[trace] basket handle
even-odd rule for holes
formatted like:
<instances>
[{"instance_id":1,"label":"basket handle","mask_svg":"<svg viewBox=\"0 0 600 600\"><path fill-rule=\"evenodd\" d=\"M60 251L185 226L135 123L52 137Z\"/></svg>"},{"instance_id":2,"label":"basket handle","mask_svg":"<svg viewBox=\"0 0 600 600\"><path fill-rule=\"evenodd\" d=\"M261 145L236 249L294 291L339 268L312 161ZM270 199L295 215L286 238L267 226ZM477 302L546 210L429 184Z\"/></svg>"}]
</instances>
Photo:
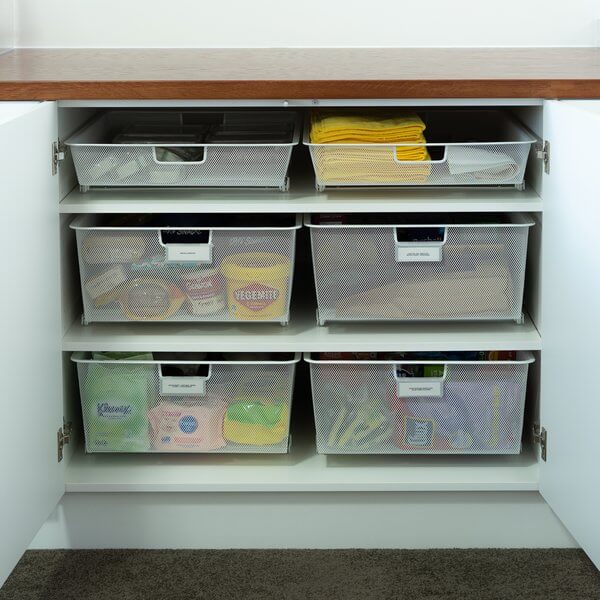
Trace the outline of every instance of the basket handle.
<instances>
[{"instance_id":1,"label":"basket handle","mask_svg":"<svg viewBox=\"0 0 600 600\"><path fill-rule=\"evenodd\" d=\"M426 160L422 161L408 160L404 160L398 159L397 154L398 149L409 147L427 147L427 144L403 144L405 145L394 146L392 149L392 155L395 162L401 165L424 165L439 164L447 162L448 147L444 145L444 150L442 158L437 160Z\"/></svg>"},{"instance_id":2,"label":"basket handle","mask_svg":"<svg viewBox=\"0 0 600 600\"><path fill-rule=\"evenodd\" d=\"M206 376L164 376L162 370L163 365L159 363L159 380L160 384L159 391L160 395L175 396L206 396L206 384L212 373L212 365L208 365L208 372Z\"/></svg>"},{"instance_id":3,"label":"basket handle","mask_svg":"<svg viewBox=\"0 0 600 600\"><path fill-rule=\"evenodd\" d=\"M405 363L398 363L393 365L393 374L396 381L396 386L397 396L400 398L439 397L443 397L444 391L444 383L446 379L448 368L448 364L443 364L444 372L442 377L400 377L398 373L398 367Z\"/></svg>"},{"instance_id":4,"label":"basket handle","mask_svg":"<svg viewBox=\"0 0 600 600\"><path fill-rule=\"evenodd\" d=\"M153 146L152 149L154 162L159 165L201 165L205 163L207 159L208 148L205 146L194 145L178 146L173 144L166 146ZM190 147L203 149L203 158L199 161L187 161L183 159L179 160L159 160L157 154L157 149L170 150L175 149L180 147L185 149Z\"/></svg>"},{"instance_id":5,"label":"basket handle","mask_svg":"<svg viewBox=\"0 0 600 600\"><path fill-rule=\"evenodd\" d=\"M180 231L184 234L186 230L171 229L159 230L159 243L165 250L165 260L168 262L197 262L209 264L213 262L212 252L213 250L213 234L212 230L208 230L208 240L204 243L163 243L163 232L175 233Z\"/></svg>"},{"instance_id":6,"label":"basket handle","mask_svg":"<svg viewBox=\"0 0 600 600\"><path fill-rule=\"evenodd\" d=\"M397 262L441 262L443 257L443 247L447 241L448 228L444 227L444 235L442 241L429 242L425 241L405 242L398 241L397 229L414 229L397 225L393 230L393 236L395 247L395 258ZM442 228L430 227L433 229L440 229ZM429 229L426 225L422 228Z\"/></svg>"}]
</instances>

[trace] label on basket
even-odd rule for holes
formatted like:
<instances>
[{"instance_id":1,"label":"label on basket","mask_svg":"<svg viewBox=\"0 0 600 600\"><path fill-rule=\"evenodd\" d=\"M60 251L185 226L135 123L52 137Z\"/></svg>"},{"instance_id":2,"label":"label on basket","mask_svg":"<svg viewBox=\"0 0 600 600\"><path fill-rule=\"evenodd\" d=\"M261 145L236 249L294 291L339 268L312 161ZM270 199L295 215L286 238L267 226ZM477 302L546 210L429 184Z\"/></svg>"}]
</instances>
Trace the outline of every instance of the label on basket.
<instances>
[{"instance_id":1,"label":"label on basket","mask_svg":"<svg viewBox=\"0 0 600 600\"><path fill-rule=\"evenodd\" d=\"M396 260L399 262L438 262L442 260L442 246L396 246Z\"/></svg>"},{"instance_id":2,"label":"label on basket","mask_svg":"<svg viewBox=\"0 0 600 600\"><path fill-rule=\"evenodd\" d=\"M166 246L166 261L177 261L204 262L208 263L212 262L212 244L202 244L198 245L190 244L170 244Z\"/></svg>"},{"instance_id":3,"label":"label on basket","mask_svg":"<svg viewBox=\"0 0 600 600\"><path fill-rule=\"evenodd\" d=\"M443 396L443 380L432 380L417 378L401 378L397 380L397 394L399 398L422 397L439 397Z\"/></svg>"},{"instance_id":4,"label":"label on basket","mask_svg":"<svg viewBox=\"0 0 600 600\"><path fill-rule=\"evenodd\" d=\"M160 391L161 395L191 395L205 395L206 391L206 378L196 377L161 377L160 382Z\"/></svg>"}]
</instances>

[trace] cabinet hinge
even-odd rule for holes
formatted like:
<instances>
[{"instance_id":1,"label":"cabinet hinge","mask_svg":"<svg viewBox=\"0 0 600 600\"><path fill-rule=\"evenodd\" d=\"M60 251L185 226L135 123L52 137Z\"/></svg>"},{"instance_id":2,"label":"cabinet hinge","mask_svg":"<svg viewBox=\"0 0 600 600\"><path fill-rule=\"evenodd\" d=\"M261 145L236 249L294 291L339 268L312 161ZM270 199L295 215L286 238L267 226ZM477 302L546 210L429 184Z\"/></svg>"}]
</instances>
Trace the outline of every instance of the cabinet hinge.
<instances>
[{"instance_id":1,"label":"cabinet hinge","mask_svg":"<svg viewBox=\"0 0 600 600\"><path fill-rule=\"evenodd\" d=\"M52 175L56 175L58 173L59 163L65 159L66 147L63 141L59 140L52 142Z\"/></svg>"},{"instance_id":2,"label":"cabinet hinge","mask_svg":"<svg viewBox=\"0 0 600 600\"><path fill-rule=\"evenodd\" d=\"M546 461L547 455L547 433L546 429L536 422L533 427L533 441L540 446L541 452L541 457L543 461Z\"/></svg>"},{"instance_id":3,"label":"cabinet hinge","mask_svg":"<svg viewBox=\"0 0 600 600\"><path fill-rule=\"evenodd\" d=\"M58 430L57 435L57 454L58 462L61 462L63 460L64 450L65 445L71 442L72 428L72 422L68 422L63 419L63 426Z\"/></svg>"},{"instance_id":4,"label":"cabinet hinge","mask_svg":"<svg viewBox=\"0 0 600 600\"><path fill-rule=\"evenodd\" d=\"M536 154L537 158L543 161L545 174L550 174L550 142L544 139L543 144L538 144L536 147Z\"/></svg>"}]
</instances>

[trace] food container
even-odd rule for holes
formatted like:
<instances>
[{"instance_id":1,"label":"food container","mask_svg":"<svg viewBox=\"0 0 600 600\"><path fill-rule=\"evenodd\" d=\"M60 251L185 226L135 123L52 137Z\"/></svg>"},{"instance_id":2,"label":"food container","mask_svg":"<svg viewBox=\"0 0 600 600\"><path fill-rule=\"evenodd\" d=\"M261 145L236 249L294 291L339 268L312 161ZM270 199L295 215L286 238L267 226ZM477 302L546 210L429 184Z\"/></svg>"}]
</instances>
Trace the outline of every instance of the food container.
<instances>
[{"instance_id":1,"label":"food container","mask_svg":"<svg viewBox=\"0 0 600 600\"><path fill-rule=\"evenodd\" d=\"M227 298L230 311L233 317L249 320L279 319L285 313L287 302L287 283L290 277L290 261L287 256L274 253L245 253L229 256L220 264L227 283Z\"/></svg>"},{"instance_id":2,"label":"food container","mask_svg":"<svg viewBox=\"0 0 600 600\"><path fill-rule=\"evenodd\" d=\"M225 308L225 299L223 287L223 278L221 272L215 269L203 269L186 273L183 277L183 287L187 296L191 314L197 315L208 315L222 312Z\"/></svg>"}]
</instances>

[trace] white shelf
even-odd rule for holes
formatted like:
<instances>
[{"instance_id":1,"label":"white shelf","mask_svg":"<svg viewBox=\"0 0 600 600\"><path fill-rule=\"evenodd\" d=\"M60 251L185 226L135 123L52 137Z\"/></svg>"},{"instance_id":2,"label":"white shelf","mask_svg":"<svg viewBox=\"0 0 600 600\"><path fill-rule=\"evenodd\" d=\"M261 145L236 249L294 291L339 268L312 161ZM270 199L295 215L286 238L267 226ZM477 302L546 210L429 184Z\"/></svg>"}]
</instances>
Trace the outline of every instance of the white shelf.
<instances>
[{"instance_id":1,"label":"white shelf","mask_svg":"<svg viewBox=\"0 0 600 600\"><path fill-rule=\"evenodd\" d=\"M193 213L203 212L214 213L268 213L365 212L501 212L542 212L542 200L533 190L520 191L513 189L471 189L467 188L455 189L366 189L362 188L316 192L312 180L293 180L291 191L227 189L105 190L82 193L75 189L60 202L60 213Z\"/></svg>"},{"instance_id":2,"label":"white shelf","mask_svg":"<svg viewBox=\"0 0 600 600\"><path fill-rule=\"evenodd\" d=\"M66 492L322 492L347 491L538 491L538 465L532 451L516 456L427 457L423 456L328 456L315 454L313 441L313 450L308 443L294 448L289 455L222 455L97 454L87 455L79 448L66 469Z\"/></svg>"},{"instance_id":3,"label":"white shelf","mask_svg":"<svg viewBox=\"0 0 600 600\"><path fill-rule=\"evenodd\" d=\"M522 326L513 322L387 323L339 323L321 327L317 325L314 312L293 311L290 325L251 323L192 324L188 323L99 323L87 325L75 322L64 336L62 346L64 351L200 351L225 352L247 350L267 352L380 351L541 350L541 336L528 316Z\"/></svg>"}]
</instances>

